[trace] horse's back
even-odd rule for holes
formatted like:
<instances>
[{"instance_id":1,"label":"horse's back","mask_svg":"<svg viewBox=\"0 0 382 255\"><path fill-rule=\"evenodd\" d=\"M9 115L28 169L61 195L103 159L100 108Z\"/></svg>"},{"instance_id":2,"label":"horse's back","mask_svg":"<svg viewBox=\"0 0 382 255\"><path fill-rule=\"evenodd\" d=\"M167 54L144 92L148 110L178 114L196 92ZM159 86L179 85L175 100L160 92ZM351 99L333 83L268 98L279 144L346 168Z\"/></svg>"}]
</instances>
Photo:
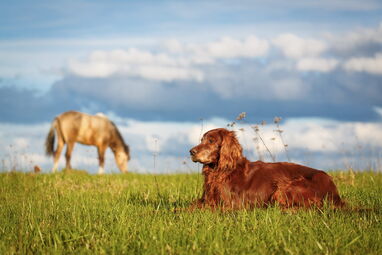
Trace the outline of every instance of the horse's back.
<instances>
[{"instance_id":1,"label":"horse's back","mask_svg":"<svg viewBox=\"0 0 382 255\"><path fill-rule=\"evenodd\" d=\"M58 119L59 130L64 138L65 141L71 140L78 135L80 128L82 124L82 121L84 114L83 114L79 112L72 111L68 111L61 114L56 117L57 121Z\"/></svg>"},{"instance_id":2,"label":"horse's back","mask_svg":"<svg viewBox=\"0 0 382 255\"><path fill-rule=\"evenodd\" d=\"M60 127L60 131L61 131L65 141L77 142L88 145L96 145L103 142L108 137L110 130L110 122L106 116L95 116L79 112L73 111L70 111L63 113L57 117Z\"/></svg>"}]
</instances>

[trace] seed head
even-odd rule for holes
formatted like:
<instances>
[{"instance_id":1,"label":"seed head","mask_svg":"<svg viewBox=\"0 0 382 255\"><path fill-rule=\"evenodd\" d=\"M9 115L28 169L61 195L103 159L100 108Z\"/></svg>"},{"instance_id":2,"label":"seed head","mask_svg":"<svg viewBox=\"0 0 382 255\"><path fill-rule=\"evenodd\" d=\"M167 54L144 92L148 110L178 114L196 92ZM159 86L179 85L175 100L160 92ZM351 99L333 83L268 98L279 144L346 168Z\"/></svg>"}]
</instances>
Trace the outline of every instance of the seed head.
<instances>
[{"instance_id":1,"label":"seed head","mask_svg":"<svg viewBox=\"0 0 382 255\"><path fill-rule=\"evenodd\" d=\"M277 124L281 122L282 118L280 117L275 117L274 119L274 123Z\"/></svg>"},{"instance_id":2,"label":"seed head","mask_svg":"<svg viewBox=\"0 0 382 255\"><path fill-rule=\"evenodd\" d=\"M253 128L255 132L259 132L259 126L258 125L255 125L251 127Z\"/></svg>"},{"instance_id":3,"label":"seed head","mask_svg":"<svg viewBox=\"0 0 382 255\"><path fill-rule=\"evenodd\" d=\"M246 116L246 112L241 112L243 113L240 113L236 119L237 120L243 120Z\"/></svg>"}]
</instances>

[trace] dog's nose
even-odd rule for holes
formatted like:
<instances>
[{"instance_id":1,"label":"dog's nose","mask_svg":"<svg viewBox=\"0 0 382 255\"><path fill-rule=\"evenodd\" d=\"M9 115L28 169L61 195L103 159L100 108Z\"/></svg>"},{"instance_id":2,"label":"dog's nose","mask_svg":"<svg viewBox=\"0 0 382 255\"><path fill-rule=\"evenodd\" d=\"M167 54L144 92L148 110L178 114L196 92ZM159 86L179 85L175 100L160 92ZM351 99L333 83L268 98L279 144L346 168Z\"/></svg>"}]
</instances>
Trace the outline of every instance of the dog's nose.
<instances>
[{"instance_id":1,"label":"dog's nose","mask_svg":"<svg viewBox=\"0 0 382 255\"><path fill-rule=\"evenodd\" d=\"M196 150L194 148L190 150L190 153L192 156L196 154Z\"/></svg>"}]
</instances>

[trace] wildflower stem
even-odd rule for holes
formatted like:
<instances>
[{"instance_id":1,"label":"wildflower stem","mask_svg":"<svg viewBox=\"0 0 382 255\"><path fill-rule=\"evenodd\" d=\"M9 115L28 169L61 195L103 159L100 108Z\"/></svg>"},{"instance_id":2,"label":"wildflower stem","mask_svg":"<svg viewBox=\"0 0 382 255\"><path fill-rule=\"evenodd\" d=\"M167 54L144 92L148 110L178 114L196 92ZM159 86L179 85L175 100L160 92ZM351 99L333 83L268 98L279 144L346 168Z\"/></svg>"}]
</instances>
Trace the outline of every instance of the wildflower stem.
<instances>
[{"instance_id":1,"label":"wildflower stem","mask_svg":"<svg viewBox=\"0 0 382 255\"><path fill-rule=\"evenodd\" d=\"M273 162L277 161L276 160L275 156L272 153L266 144L259 132L259 128L258 125L256 125L252 127L255 132L257 136L261 141L268 152Z\"/></svg>"},{"instance_id":2,"label":"wildflower stem","mask_svg":"<svg viewBox=\"0 0 382 255\"><path fill-rule=\"evenodd\" d=\"M282 134L283 130L280 129L279 122L275 122L277 127L276 133L277 131L279 134L280 139L284 148L285 153L288 161L289 162L291 161L287 148L288 146L284 141Z\"/></svg>"}]
</instances>

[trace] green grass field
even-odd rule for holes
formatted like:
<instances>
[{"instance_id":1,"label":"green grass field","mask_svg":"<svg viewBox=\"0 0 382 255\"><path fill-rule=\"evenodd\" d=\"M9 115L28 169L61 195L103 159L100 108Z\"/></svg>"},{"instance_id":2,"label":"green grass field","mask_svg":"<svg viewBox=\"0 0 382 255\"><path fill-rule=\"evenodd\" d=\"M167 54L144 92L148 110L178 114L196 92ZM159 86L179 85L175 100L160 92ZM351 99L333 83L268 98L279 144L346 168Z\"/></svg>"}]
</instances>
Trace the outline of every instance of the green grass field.
<instances>
[{"instance_id":1,"label":"green grass field","mask_svg":"<svg viewBox=\"0 0 382 255\"><path fill-rule=\"evenodd\" d=\"M348 172L332 172L342 196L349 205L350 209L339 211L328 209L304 210L285 212L276 207L248 211L212 212L208 210L185 211L173 209L185 208L201 194L202 176L195 174L158 175L121 174L100 176L87 174L81 171L71 171L66 173L48 174L0 173L0 254L246 254L382 254L382 174L370 172L352 174ZM368 210L352 210L351 207L368 208Z\"/></svg>"}]
</instances>

